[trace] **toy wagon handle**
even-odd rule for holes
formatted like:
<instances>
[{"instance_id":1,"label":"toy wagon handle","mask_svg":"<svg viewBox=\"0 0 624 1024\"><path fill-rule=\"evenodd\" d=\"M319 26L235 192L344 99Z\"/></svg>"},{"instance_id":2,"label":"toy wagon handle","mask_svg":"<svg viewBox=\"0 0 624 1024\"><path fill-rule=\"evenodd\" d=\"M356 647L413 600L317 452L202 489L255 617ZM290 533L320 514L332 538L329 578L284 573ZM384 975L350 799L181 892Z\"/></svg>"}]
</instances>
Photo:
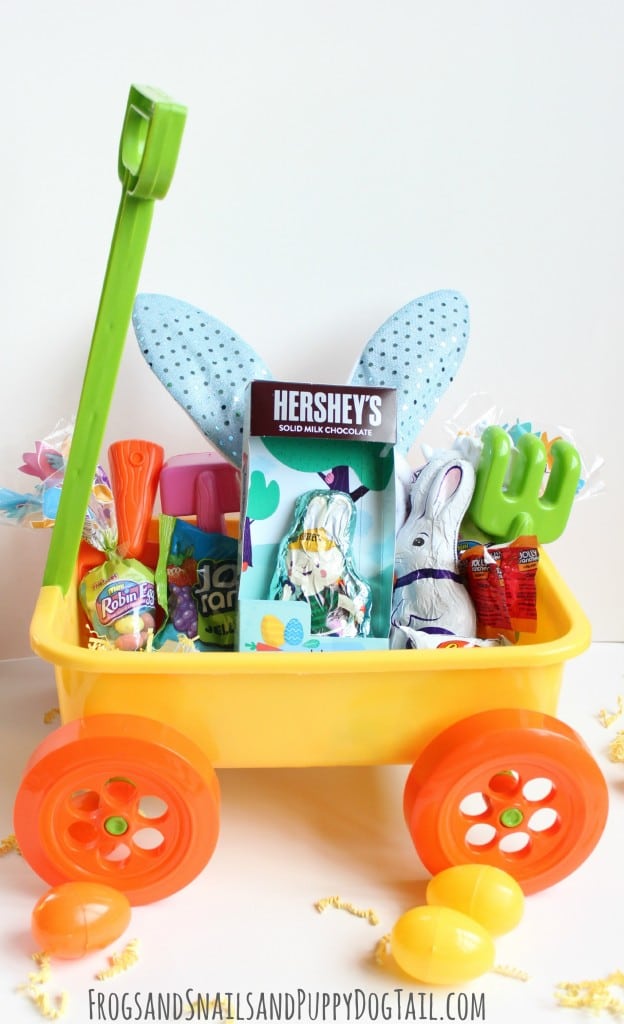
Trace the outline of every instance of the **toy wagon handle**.
<instances>
[{"instance_id":1,"label":"toy wagon handle","mask_svg":"<svg viewBox=\"0 0 624 1024\"><path fill-rule=\"evenodd\" d=\"M186 109L158 90L140 86L131 86L126 108L119 149L118 168L122 192L88 358L61 495L42 584L57 586L66 594L71 585L91 489L103 440L106 422L132 311L151 223L154 201L165 196L173 177L186 117Z\"/></svg>"}]
</instances>

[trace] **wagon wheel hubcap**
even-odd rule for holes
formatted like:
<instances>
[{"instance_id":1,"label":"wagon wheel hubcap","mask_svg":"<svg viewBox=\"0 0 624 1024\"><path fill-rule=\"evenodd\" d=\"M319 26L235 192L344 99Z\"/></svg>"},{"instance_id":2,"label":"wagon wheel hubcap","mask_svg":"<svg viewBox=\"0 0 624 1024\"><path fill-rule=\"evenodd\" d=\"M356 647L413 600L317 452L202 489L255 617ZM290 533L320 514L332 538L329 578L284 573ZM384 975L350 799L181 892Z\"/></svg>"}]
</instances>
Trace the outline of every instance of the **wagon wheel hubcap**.
<instances>
[{"instance_id":1,"label":"wagon wheel hubcap","mask_svg":"<svg viewBox=\"0 0 624 1024\"><path fill-rule=\"evenodd\" d=\"M535 857L554 838L564 824L573 826L573 808L568 797L550 778L526 767L520 771L505 770L487 778L480 789L472 791L460 800L455 825L469 850L476 854L482 851L496 851L506 858L525 857L531 852Z\"/></svg>"},{"instance_id":2,"label":"wagon wheel hubcap","mask_svg":"<svg viewBox=\"0 0 624 1024\"><path fill-rule=\"evenodd\" d=\"M63 788L66 794L58 799L54 816L54 828L57 841L65 853L79 859L82 869L89 871L107 871L114 875L122 871L126 875L145 870L157 859L167 854L177 834L179 820L177 810L165 791L154 783L137 777L125 778L110 777L105 773L81 779L79 788L68 788L66 779Z\"/></svg>"}]
</instances>

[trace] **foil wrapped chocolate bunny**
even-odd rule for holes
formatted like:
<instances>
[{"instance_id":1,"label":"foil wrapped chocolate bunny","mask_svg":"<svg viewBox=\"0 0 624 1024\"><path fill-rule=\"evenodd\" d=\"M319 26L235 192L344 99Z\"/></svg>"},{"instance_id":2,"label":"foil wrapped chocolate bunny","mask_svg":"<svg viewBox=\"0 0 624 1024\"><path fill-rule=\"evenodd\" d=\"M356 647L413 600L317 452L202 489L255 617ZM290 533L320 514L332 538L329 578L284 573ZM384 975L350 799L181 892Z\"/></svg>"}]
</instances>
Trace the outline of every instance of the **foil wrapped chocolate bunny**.
<instances>
[{"instance_id":1,"label":"foil wrapped chocolate bunny","mask_svg":"<svg viewBox=\"0 0 624 1024\"><path fill-rule=\"evenodd\" d=\"M475 610L459 570L457 546L460 526L473 494L475 477L473 465L453 451L436 453L414 477L409 493L409 510L405 521L397 533L395 560L395 581L391 625L391 648L419 647L417 633L421 632L472 637L476 628Z\"/></svg>"},{"instance_id":2,"label":"foil wrapped chocolate bunny","mask_svg":"<svg viewBox=\"0 0 624 1024\"><path fill-rule=\"evenodd\" d=\"M311 633L342 637L366 636L369 632L371 604L370 586L356 572L351 553L356 511L352 499L345 492L326 490L304 492L297 501L292 524L279 549L276 568L270 588L270 599L306 601L309 605L311 614Z\"/></svg>"}]
</instances>

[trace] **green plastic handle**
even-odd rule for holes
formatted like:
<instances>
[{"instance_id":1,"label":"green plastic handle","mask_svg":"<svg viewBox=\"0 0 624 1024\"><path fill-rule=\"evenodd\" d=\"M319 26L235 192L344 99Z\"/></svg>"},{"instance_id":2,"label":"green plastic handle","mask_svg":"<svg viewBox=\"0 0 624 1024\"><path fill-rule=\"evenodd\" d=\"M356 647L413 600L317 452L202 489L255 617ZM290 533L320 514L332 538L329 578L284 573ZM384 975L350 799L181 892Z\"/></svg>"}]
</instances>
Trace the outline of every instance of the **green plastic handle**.
<instances>
[{"instance_id":1,"label":"green plastic handle","mask_svg":"<svg viewBox=\"0 0 624 1024\"><path fill-rule=\"evenodd\" d=\"M174 173L186 117L186 109L158 90L147 87L131 86L129 94L119 148L119 175L122 185L122 192L88 358L61 495L43 578L43 586L54 585L67 593L72 582L82 531L125 341L130 322L152 218L154 201L166 195Z\"/></svg>"}]
</instances>

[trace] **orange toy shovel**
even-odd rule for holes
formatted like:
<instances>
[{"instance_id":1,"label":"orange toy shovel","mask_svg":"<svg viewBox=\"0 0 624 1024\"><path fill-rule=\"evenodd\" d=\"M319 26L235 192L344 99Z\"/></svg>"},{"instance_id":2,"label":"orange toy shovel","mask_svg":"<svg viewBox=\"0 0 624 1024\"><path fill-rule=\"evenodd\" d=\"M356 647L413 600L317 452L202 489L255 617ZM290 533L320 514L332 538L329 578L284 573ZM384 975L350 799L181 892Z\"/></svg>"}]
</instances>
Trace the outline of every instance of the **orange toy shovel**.
<instances>
[{"instance_id":1,"label":"orange toy shovel","mask_svg":"<svg viewBox=\"0 0 624 1024\"><path fill-rule=\"evenodd\" d=\"M109 446L108 455L111 484L114 497L118 531L118 546L123 557L142 559L152 515L164 453L162 446L144 440L132 439L115 442Z\"/></svg>"}]
</instances>

